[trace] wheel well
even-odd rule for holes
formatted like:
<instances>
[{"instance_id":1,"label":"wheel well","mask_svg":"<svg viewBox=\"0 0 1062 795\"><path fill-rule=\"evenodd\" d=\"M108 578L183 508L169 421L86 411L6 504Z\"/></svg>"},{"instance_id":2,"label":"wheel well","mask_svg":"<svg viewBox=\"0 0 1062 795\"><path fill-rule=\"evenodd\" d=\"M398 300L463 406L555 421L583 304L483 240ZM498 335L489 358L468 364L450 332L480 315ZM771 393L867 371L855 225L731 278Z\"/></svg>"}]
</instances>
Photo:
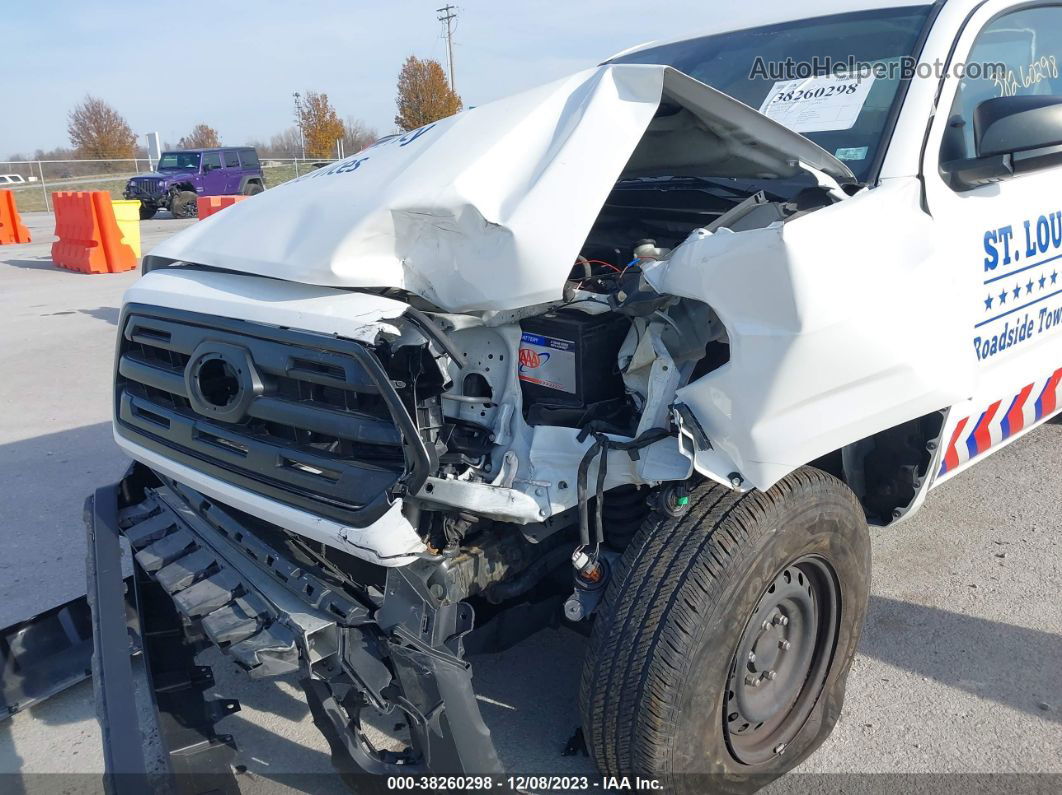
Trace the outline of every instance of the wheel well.
<instances>
[{"instance_id":1,"label":"wheel well","mask_svg":"<svg viewBox=\"0 0 1062 795\"><path fill-rule=\"evenodd\" d=\"M846 446L814 461L812 465L842 479L858 497L870 522L885 525L900 518L910 507L927 482L935 451L939 445L946 411L940 410L884 430Z\"/></svg>"},{"instance_id":2,"label":"wheel well","mask_svg":"<svg viewBox=\"0 0 1062 795\"><path fill-rule=\"evenodd\" d=\"M194 192L194 186L190 183L181 183L175 184L172 188L172 192L186 191L190 191Z\"/></svg>"}]
</instances>

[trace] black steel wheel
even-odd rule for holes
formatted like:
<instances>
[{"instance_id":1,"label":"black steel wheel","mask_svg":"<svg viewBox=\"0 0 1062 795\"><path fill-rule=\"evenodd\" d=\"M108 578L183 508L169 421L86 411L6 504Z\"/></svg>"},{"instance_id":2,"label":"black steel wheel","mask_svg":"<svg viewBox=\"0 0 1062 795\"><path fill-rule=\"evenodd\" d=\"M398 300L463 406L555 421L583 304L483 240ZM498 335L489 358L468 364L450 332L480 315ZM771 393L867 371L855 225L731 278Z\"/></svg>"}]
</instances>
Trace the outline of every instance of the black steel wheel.
<instances>
[{"instance_id":1,"label":"black steel wheel","mask_svg":"<svg viewBox=\"0 0 1062 795\"><path fill-rule=\"evenodd\" d=\"M258 182L248 182L244 188L243 193L249 196L256 195L264 191L264 188L262 184Z\"/></svg>"},{"instance_id":2,"label":"black steel wheel","mask_svg":"<svg viewBox=\"0 0 1062 795\"><path fill-rule=\"evenodd\" d=\"M139 209L139 216L141 220L147 220L153 218L156 214L159 208L154 205L141 202Z\"/></svg>"},{"instance_id":3,"label":"black steel wheel","mask_svg":"<svg viewBox=\"0 0 1062 795\"><path fill-rule=\"evenodd\" d=\"M688 502L678 510L664 511L660 502L626 549L597 612L583 671L580 698L584 732L593 758L605 776L649 776L660 780L669 792L752 792L798 765L827 738L841 712L846 681L865 616L870 584L870 543L864 512L854 494L842 482L823 472L805 466L766 491L741 494L707 481L691 487Z\"/></svg>"},{"instance_id":4,"label":"black steel wheel","mask_svg":"<svg viewBox=\"0 0 1062 795\"><path fill-rule=\"evenodd\" d=\"M766 589L747 624L731 664L723 719L727 742L734 757L746 765L764 764L783 751L802 727L818 697L834 652L840 596L834 571L824 559L808 556L786 566Z\"/></svg>"}]
</instances>

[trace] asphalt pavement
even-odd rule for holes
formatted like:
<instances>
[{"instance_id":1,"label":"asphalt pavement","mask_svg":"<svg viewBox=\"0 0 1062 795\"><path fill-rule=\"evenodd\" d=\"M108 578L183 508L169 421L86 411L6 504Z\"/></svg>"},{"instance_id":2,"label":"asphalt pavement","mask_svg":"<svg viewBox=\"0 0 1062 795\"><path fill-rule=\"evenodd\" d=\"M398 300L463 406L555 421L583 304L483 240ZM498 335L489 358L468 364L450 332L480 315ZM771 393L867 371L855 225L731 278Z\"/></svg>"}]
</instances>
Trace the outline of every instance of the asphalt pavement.
<instances>
[{"instance_id":1,"label":"asphalt pavement","mask_svg":"<svg viewBox=\"0 0 1062 795\"><path fill-rule=\"evenodd\" d=\"M1052 423L1034 431L934 492L915 518L892 529L873 531L874 576L869 618L849 682L847 704L834 734L798 771L770 788L775 792L939 790L949 784L965 791L992 781L999 791L1058 791L1062 774L1062 487L1062 424ZM0 592L0 627L21 620L84 593L84 545L81 511L84 498L95 486L117 479L126 463L111 439L109 416L114 340L122 292L137 274L85 275L57 269L50 263L51 215L24 215L36 242L0 248ZM576 692L584 641L570 630L544 631L506 653L474 658L475 680L484 714L504 763L513 772L596 775L587 758L560 754L578 723ZM217 676L217 694L240 699L243 709L218 725L237 739L246 792L343 792L330 767L327 746L314 727L294 680L252 682L221 654L207 653ZM97 787L102 759L90 685L85 682L0 724L0 773L24 773L25 779L3 778L5 793ZM160 219L142 223L145 250L191 222ZM34 776L49 773L81 774L65 778Z\"/></svg>"}]
</instances>

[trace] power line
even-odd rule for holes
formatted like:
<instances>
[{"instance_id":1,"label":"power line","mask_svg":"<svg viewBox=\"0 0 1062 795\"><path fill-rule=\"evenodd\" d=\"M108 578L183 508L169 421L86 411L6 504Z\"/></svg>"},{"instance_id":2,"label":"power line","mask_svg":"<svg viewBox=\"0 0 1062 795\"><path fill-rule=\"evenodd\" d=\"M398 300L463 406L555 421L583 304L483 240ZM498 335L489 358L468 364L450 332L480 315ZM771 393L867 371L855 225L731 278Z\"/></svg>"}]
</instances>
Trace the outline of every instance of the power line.
<instances>
[{"instance_id":1,"label":"power line","mask_svg":"<svg viewBox=\"0 0 1062 795\"><path fill-rule=\"evenodd\" d=\"M454 64L452 43L453 33L452 21L456 18L457 7L448 4L436 11L441 15L436 19L445 24L445 34L447 41L447 54L450 88L452 92L456 93L454 77Z\"/></svg>"}]
</instances>

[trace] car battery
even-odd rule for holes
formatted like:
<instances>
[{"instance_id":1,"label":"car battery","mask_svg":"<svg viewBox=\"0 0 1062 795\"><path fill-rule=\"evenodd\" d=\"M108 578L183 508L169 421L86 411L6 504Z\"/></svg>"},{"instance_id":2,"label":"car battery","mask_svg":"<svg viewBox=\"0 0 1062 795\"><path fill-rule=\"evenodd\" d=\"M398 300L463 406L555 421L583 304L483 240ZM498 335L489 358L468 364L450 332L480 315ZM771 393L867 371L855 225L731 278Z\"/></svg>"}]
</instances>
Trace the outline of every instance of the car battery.
<instances>
[{"instance_id":1,"label":"car battery","mask_svg":"<svg viewBox=\"0 0 1062 795\"><path fill-rule=\"evenodd\" d=\"M523 320L518 374L523 394L526 414L529 424L553 424L579 428L594 406L610 401L625 400L625 388L618 364L618 353L631 325L627 317L610 313L593 315L575 310L560 310Z\"/></svg>"}]
</instances>

